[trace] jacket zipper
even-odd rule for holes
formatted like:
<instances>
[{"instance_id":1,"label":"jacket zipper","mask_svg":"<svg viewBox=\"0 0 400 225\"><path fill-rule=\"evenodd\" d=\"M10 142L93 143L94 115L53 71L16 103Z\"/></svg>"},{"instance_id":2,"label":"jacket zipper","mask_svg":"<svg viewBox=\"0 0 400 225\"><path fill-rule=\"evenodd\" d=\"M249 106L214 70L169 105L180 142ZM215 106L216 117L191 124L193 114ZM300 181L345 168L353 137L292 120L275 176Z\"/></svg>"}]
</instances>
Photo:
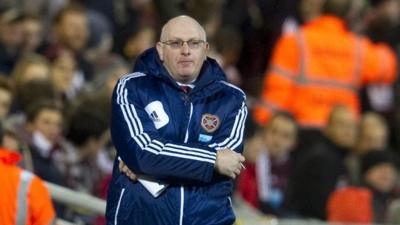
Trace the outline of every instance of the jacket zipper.
<instances>
[{"instance_id":1,"label":"jacket zipper","mask_svg":"<svg viewBox=\"0 0 400 225\"><path fill-rule=\"evenodd\" d=\"M183 225L183 219L184 201L184 187L185 186L181 185L181 197L180 208L180 212L179 225ZM187 125L186 132L185 136L184 143L187 143L189 138L189 128L193 112L193 105L190 101L190 111L188 123Z\"/></svg>"},{"instance_id":2,"label":"jacket zipper","mask_svg":"<svg viewBox=\"0 0 400 225\"><path fill-rule=\"evenodd\" d=\"M124 187L121 191L117 206L115 214L114 223L114 225L117 225L117 219L119 211L120 206L122 199L122 198L124 194L125 189Z\"/></svg>"}]
</instances>

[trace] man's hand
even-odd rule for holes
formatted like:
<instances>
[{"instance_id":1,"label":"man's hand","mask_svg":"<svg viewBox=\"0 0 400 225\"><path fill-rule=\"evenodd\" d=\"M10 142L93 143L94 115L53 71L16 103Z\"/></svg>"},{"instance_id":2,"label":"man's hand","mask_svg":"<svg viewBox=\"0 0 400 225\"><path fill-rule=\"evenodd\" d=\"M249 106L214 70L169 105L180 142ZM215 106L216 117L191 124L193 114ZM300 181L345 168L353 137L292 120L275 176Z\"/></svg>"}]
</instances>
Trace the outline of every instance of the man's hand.
<instances>
[{"instance_id":1,"label":"man's hand","mask_svg":"<svg viewBox=\"0 0 400 225\"><path fill-rule=\"evenodd\" d=\"M124 163L120 158L119 160L119 168L120 172L124 173L127 176L133 181L137 181L137 177L136 174L131 171Z\"/></svg>"},{"instance_id":2,"label":"man's hand","mask_svg":"<svg viewBox=\"0 0 400 225\"><path fill-rule=\"evenodd\" d=\"M225 175L233 179L234 179L240 174L242 167L243 169L243 164L242 164L245 160L245 158L240 154L233 151L229 149L223 149L225 150L221 150L217 151L217 155L215 164L215 168L220 174Z\"/></svg>"}]
</instances>

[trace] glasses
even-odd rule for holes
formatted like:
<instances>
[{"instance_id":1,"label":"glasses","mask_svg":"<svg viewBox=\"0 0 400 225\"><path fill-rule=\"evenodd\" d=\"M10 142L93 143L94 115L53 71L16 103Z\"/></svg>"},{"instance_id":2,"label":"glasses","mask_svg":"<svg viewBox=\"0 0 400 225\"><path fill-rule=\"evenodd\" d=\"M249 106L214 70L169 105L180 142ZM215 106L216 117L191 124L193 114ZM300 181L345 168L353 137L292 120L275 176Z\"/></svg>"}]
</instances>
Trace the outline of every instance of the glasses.
<instances>
[{"instance_id":1,"label":"glasses","mask_svg":"<svg viewBox=\"0 0 400 225\"><path fill-rule=\"evenodd\" d=\"M168 45L173 49L181 49L179 48L183 47L184 43L186 43L190 49L197 49L201 47L206 42L202 40L190 40L186 41L180 40L170 40L168 41L162 42L160 43Z\"/></svg>"}]
</instances>

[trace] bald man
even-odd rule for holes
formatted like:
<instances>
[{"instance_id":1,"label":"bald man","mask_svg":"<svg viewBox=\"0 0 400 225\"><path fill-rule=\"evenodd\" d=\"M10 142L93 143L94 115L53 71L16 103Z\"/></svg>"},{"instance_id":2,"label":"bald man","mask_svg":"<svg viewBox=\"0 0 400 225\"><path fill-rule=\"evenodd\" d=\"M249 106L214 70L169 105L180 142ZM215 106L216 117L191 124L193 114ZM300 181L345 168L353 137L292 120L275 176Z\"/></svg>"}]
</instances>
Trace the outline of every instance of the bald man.
<instances>
[{"instance_id":1,"label":"bald man","mask_svg":"<svg viewBox=\"0 0 400 225\"><path fill-rule=\"evenodd\" d=\"M238 88L226 82L225 74L215 60L207 57L209 47L204 30L200 24L189 16L178 16L167 22L162 29L160 40L155 47L147 50L137 59L133 73L122 77L115 87L112 100L112 122L111 129L112 139L117 151L118 159L115 164L107 202L107 224L164 225L232 225L235 220L230 198L233 187L233 180L240 174L242 167L243 133L247 110L245 103L245 94Z\"/></svg>"}]
</instances>

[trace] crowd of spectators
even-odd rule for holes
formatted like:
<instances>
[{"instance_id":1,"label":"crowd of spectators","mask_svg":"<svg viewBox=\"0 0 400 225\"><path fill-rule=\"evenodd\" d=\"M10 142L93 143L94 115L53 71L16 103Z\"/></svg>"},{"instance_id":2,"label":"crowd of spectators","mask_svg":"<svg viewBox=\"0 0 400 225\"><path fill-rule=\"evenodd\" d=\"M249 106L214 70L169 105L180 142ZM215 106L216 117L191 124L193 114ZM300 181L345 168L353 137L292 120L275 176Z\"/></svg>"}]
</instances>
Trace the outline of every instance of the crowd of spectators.
<instances>
[{"instance_id":1,"label":"crowd of spectators","mask_svg":"<svg viewBox=\"0 0 400 225\"><path fill-rule=\"evenodd\" d=\"M299 121L297 113L283 107L272 112L270 118L261 121L249 114L246 135L245 153L247 166L237 183L237 192L253 207L268 215L295 218L315 218L334 221L349 220L353 222L389 222L389 205L399 196L400 186L396 157L400 156L400 93L396 65L400 49L400 0L394 0L167 0L18 0L1 0L0 5L0 120L5 129L3 147L19 151L23 156L21 167L32 171L44 180L104 198L116 155L109 134L110 102L113 88L119 78L131 71L137 56L147 48L154 46L159 36L160 26L170 18L183 14L191 15L205 27L211 48L209 56L218 60L226 74L228 81L240 87L247 93L250 111L263 104L262 92L274 90L267 96L280 95L287 90L267 83L273 75L276 52L285 36L294 34L325 14L324 8L328 2L340 4L347 1L346 29L369 45L377 46L376 57L372 57L372 62L377 65L376 72L391 78L361 86L357 91L359 110L339 104L330 108L324 123L311 130ZM58 217L90 224L101 224L102 220L81 209L55 204ZM367 206L349 215L349 209L364 201ZM322 52L313 56L331 62L336 61ZM295 102L299 95L287 96ZM293 56L288 53L278 57L287 58ZM374 70L367 70L370 79ZM345 78L354 74L339 74ZM307 111L319 111L317 107ZM338 43L325 43L333 46Z\"/></svg>"}]
</instances>

